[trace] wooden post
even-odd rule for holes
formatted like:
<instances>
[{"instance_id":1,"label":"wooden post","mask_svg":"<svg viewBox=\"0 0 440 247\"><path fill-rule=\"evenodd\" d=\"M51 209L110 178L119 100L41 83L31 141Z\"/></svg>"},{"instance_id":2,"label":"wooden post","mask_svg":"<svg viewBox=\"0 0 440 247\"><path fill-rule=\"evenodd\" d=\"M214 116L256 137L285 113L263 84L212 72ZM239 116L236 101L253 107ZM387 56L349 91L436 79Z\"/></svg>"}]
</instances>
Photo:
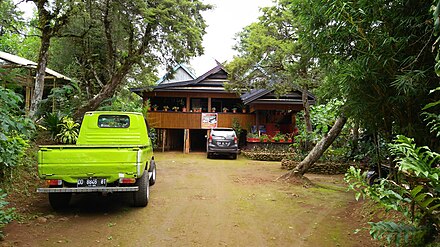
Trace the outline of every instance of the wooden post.
<instances>
[{"instance_id":1,"label":"wooden post","mask_svg":"<svg viewBox=\"0 0 440 247\"><path fill-rule=\"evenodd\" d=\"M55 97L53 97L52 104L52 113L54 113L56 109ZM52 90L53 89L56 87L56 78L54 78L53 81L53 86Z\"/></svg>"},{"instance_id":2,"label":"wooden post","mask_svg":"<svg viewBox=\"0 0 440 247\"><path fill-rule=\"evenodd\" d=\"M184 129L184 152L185 154L189 154L190 150L190 130L188 129Z\"/></svg>"},{"instance_id":3,"label":"wooden post","mask_svg":"<svg viewBox=\"0 0 440 247\"><path fill-rule=\"evenodd\" d=\"M190 98L188 95L186 98L186 107L188 112L190 112L191 109L190 106L191 108L190 103Z\"/></svg>"},{"instance_id":4,"label":"wooden post","mask_svg":"<svg viewBox=\"0 0 440 247\"><path fill-rule=\"evenodd\" d=\"M165 150L166 136L166 129L163 129L162 132L162 152L166 151Z\"/></svg>"},{"instance_id":5,"label":"wooden post","mask_svg":"<svg viewBox=\"0 0 440 247\"><path fill-rule=\"evenodd\" d=\"M211 112L212 105L212 101L211 103L212 99L211 97L208 97L208 107L207 112Z\"/></svg>"},{"instance_id":6,"label":"wooden post","mask_svg":"<svg viewBox=\"0 0 440 247\"><path fill-rule=\"evenodd\" d=\"M28 116L30 108L31 91L31 87L27 86L26 87L25 104L25 110L26 116Z\"/></svg>"},{"instance_id":7,"label":"wooden post","mask_svg":"<svg viewBox=\"0 0 440 247\"><path fill-rule=\"evenodd\" d=\"M294 112L292 112L291 120L293 127L294 129L296 125L296 113Z\"/></svg>"}]
</instances>

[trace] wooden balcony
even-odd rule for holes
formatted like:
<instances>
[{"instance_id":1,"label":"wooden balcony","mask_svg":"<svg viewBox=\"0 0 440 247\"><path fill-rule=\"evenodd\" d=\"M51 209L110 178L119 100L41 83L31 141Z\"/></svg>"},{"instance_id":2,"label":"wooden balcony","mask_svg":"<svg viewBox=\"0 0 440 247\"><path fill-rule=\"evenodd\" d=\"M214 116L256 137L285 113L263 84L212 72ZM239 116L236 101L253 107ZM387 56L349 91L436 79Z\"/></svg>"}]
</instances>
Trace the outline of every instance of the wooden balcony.
<instances>
[{"instance_id":1,"label":"wooden balcony","mask_svg":"<svg viewBox=\"0 0 440 247\"><path fill-rule=\"evenodd\" d=\"M148 113L148 120L150 127L158 128L163 129L201 129L201 119L202 113L198 112L177 112L171 111L163 112L165 111L158 112L152 111ZM256 120L254 114L230 113L222 113L218 112L218 127L232 127L233 119L237 119L243 129L246 129L248 126L255 125Z\"/></svg>"}]
</instances>

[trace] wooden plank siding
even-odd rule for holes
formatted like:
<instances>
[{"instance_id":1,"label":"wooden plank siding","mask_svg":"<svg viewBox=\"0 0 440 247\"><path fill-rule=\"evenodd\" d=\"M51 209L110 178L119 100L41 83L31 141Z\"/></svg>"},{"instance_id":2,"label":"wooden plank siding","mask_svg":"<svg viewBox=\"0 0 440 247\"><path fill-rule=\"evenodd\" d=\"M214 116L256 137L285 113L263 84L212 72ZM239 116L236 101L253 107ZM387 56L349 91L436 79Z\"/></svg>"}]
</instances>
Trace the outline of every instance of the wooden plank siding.
<instances>
[{"instance_id":1,"label":"wooden plank siding","mask_svg":"<svg viewBox=\"0 0 440 247\"><path fill-rule=\"evenodd\" d=\"M150 127L158 128L163 129L201 129L201 117L202 113L188 112L174 112L170 111L166 112L153 112L148 112L148 120ZM254 114L230 113L222 113L218 112L218 127L232 127L233 120L234 118L238 120L243 129L246 129L248 126L255 125L256 122Z\"/></svg>"}]
</instances>

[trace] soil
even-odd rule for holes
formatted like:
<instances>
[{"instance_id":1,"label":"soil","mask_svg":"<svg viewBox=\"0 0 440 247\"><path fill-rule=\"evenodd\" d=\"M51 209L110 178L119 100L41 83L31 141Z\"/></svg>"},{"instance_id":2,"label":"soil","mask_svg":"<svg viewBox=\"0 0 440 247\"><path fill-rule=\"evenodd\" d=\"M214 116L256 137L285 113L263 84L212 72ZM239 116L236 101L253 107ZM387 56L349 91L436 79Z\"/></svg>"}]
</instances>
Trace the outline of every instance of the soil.
<instances>
[{"instance_id":1,"label":"soil","mask_svg":"<svg viewBox=\"0 0 440 247\"><path fill-rule=\"evenodd\" d=\"M179 153L162 153L156 152L157 182L151 189L149 206L143 208L131 208L126 194L99 195L91 194L74 195L70 207L62 212L54 212L48 203L47 195L35 193L19 202L14 203L19 211L29 216L8 225L4 230L6 236L4 241L0 242L0 246L360 246L379 246L370 239L367 231L354 232L366 226L364 217L358 212L363 202L356 202L353 193L347 192L342 175L306 175L316 186L304 186L287 183L276 179L287 171L280 169L280 162L256 162L240 157L236 160L231 160L226 157L207 159L205 152L186 155Z\"/></svg>"}]
</instances>

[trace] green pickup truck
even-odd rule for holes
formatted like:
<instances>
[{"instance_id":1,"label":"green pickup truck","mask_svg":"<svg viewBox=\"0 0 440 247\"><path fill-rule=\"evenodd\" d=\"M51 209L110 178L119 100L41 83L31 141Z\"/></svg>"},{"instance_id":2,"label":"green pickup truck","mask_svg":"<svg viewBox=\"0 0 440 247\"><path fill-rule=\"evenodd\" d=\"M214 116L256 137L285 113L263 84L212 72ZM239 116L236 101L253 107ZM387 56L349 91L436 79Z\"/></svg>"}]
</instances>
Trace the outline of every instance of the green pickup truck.
<instances>
[{"instance_id":1,"label":"green pickup truck","mask_svg":"<svg viewBox=\"0 0 440 247\"><path fill-rule=\"evenodd\" d=\"M67 207L73 193L89 193L93 192L104 193L121 192L132 193L133 206L140 207L147 206L149 199L149 187L156 183L156 166L154 160L152 142L149 135L147 122L141 113L135 113L104 111L96 111L94 112L87 112L84 116L76 145L56 145L40 146L38 153L38 173L40 178L46 180L48 187L38 188L37 192L49 194L49 201L52 207L56 210Z\"/></svg>"}]
</instances>

